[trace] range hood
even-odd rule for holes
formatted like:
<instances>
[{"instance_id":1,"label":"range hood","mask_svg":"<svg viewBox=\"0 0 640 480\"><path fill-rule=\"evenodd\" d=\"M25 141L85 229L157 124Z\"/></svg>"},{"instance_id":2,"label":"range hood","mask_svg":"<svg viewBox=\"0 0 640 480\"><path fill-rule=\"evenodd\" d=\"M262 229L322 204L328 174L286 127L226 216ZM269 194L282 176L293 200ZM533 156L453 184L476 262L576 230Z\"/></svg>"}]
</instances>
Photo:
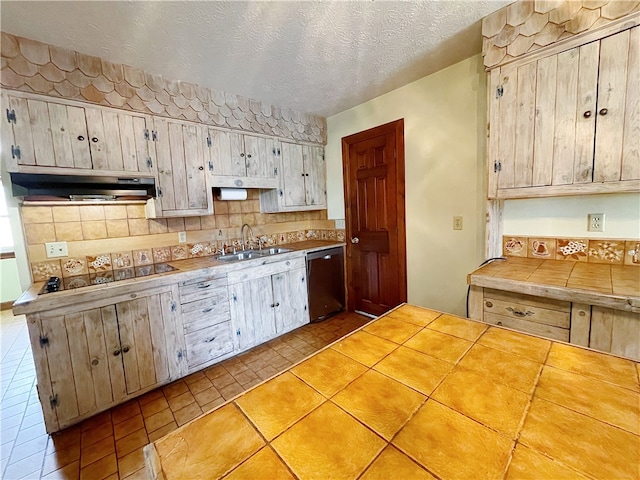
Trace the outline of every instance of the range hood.
<instances>
[{"instance_id":1,"label":"range hood","mask_svg":"<svg viewBox=\"0 0 640 480\"><path fill-rule=\"evenodd\" d=\"M43 196L52 197L63 197L75 200L90 199L116 200L120 197L147 199L155 196L155 179L148 177L122 177L100 176L66 175L11 173L13 197L39 197Z\"/></svg>"}]
</instances>

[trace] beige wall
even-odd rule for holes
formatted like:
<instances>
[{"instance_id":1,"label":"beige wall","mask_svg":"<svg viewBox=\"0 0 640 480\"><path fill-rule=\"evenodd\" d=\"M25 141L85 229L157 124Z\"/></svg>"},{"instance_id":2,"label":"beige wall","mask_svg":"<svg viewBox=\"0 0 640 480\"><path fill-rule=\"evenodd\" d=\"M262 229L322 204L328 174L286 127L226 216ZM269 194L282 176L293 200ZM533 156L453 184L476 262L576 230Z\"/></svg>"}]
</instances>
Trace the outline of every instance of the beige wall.
<instances>
[{"instance_id":1,"label":"beige wall","mask_svg":"<svg viewBox=\"0 0 640 480\"><path fill-rule=\"evenodd\" d=\"M19 279L18 268L16 258L4 259L0 260L0 303L3 303L16 300L22 292L22 290Z\"/></svg>"},{"instance_id":2,"label":"beige wall","mask_svg":"<svg viewBox=\"0 0 640 480\"><path fill-rule=\"evenodd\" d=\"M466 277L483 259L484 213L484 132L486 76L482 67L482 58L478 55L389 93L327 119L328 143L326 147L329 219L344 219L341 148L341 137L401 118L405 118L405 153L408 275L408 302L456 314L465 314ZM463 230L455 232L452 228L454 215L463 215Z\"/></svg>"}]
</instances>

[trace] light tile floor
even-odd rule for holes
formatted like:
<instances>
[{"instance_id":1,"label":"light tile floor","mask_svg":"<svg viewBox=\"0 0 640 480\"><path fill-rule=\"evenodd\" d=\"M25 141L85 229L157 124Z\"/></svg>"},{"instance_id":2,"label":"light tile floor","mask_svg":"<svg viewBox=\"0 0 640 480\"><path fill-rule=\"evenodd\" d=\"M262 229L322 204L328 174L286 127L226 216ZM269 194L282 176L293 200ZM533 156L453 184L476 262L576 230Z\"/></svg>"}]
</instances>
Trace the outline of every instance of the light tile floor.
<instances>
[{"instance_id":1,"label":"light tile floor","mask_svg":"<svg viewBox=\"0 0 640 480\"><path fill-rule=\"evenodd\" d=\"M185 423L266 379L286 369L293 364L367 323L370 319L357 314L343 313L321 323L307 325L226 361L146 394L53 435L46 434L35 384L35 370L24 316L14 317L9 310L0 313L0 478L7 480L28 479L126 479L146 478L142 448Z\"/></svg>"}]
</instances>

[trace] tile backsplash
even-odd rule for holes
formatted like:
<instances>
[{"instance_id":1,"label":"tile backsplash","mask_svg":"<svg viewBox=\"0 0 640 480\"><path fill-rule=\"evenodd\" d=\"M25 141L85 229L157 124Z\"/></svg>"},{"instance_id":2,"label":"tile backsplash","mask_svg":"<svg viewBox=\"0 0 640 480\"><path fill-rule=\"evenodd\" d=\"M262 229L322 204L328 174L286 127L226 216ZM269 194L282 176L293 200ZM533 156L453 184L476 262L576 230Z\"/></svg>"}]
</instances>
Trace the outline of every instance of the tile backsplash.
<instances>
[{"instance_id":1,"label":"tile backsplash","mask_svg":"<svg viewBox=\"0 0 640 480\"><path fill-rule=\"evenodd\" d=\"M326 219L326 210L303 212L268 214L259 213L258 190L249 190L248 200L229 202L214 200L214 215L207 216L163 219L145 219L144 204L43 206L37 205L24 205L20 208L33 280L40 281L52 276L67 277L82 275L96 275L112 272L126 273L128 269L180 259L211 255L225 246L240 246L240 228L246 222L253 228L253 237L247 240L257 246L259 237L268 245L284 244L310 239L327 239L344 240L344 230L335 230L334 222ZM57 259L46 257L45 242L67 241L69 256ZM179 231L187 231L187 243L180 244L177 237Z\"/></svg>"},{"instance_id":2,"label":"tile backsplash","mask_svg":"<svg viewBox=\"0 0 640 480\"><path fill-rule=\"evenodd\" d=\"M640 266L640 239L596 239L574 238L534 237L511 236L503 236L503 255L508 256L575 261L597 263Z\"/></svg>"}]
</instances>

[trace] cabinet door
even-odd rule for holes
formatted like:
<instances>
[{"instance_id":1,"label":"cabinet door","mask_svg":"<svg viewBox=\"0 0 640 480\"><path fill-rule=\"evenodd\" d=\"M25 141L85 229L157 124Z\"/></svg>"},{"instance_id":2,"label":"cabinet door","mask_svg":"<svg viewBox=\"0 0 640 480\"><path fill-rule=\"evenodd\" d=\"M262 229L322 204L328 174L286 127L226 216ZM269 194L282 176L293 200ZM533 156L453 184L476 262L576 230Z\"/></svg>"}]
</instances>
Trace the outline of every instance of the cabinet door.
<instances>
[{"instance_id":1,"label":"cabinet door","mask_svg":"<svg viewBox=\"0 0 640 480\"><path fill-rule=\"evenodd\" d=\"M599 85L598 96L594 176L595 182L613 182L640 178L640 73L640 26L603 39L600 43Z\"/></svg>"},{"instance_id":2,"label":"cabinet door","mask_svg":"<svg viewBox=\"0 0 640 480\"><path fill-rule=\"evenodd\" d=\"M55 411L60 427L73 423L73 419L105 408L114 402L123 399L123 370L118 345L112 350L112 340L118 338L117 324L114 305L62 315L41 315L42 336L47 338L46 350L52 395L55 399ZM51 400L43 398L43 403Z\"/></svg>"},{"instance_id":3,"label":"cabinet door","mask_svg":"<svg viewBox=\"0 0 640 480\"><path fill-rule=\"evenodd\" d=\"M180 375L184 370L182 359L184 352L177 344L177 308L171 290L159 293L143 296L117 304L116 307L127 393L131 394L154 385L162 384Z\"/></svg>"},{"instance_id":4,"label":"cabinet door","mask_svg":"<svg viewBox=\"0 0 640 480\"><path fill-rule=\"evenodd\" d=\"M278 335L291 330L309 322L307 285L306 282L306 268L299 268L272 276L273 296L276 306L276 331Z\"/></svg>"},{"instance_id":5,"label":"cabinet door","mask_svg":"<svg viewBox=\"0 0 640 480\"><path fill-rule=\"evenodd\" d=\"M212 212L212 196L208 185L204 151L206 143L205 127L196 124L163 118L155 116L154 125L157 133L156 152L158 167L158 176L159 194L162 216L177 216Z\"/></svg>"},{"instance_id":6,"label":"cabinet door","mask_svg":"<svg viewBox=\"0 0 640 480\"><path fill-rule=\"evenodd\" d=\"M239 349L243 350L249 347L260 343L276 335L275 318L275 306L271 281L271 275L243 282L229 286L231 316Z\"/></svg>"},{"instance_id":7,"label":"cabinet door","mask_svg":"<svg viewBox=\"0 0 640 480\"><path fill-rule=\"evenodd\" d=\"M244 143L246 158L246 175L249 177L274 177L274 154L273 152L274 146L272 141L264 137L259 137L248 135L244 135Z\"/></svg>"},{"instance_id":8,"label":"cabinet door","mask_svg":"<svg viewBox=\"0 0 640 480\"><path fill-rule=\"evenodd\" d=\"M281 146L282 156L282 176L283 204L286 206L302 206L306 204L304 176L305 174L302 150L302 146L285 142L282 142Z\"/></svg>"},{"instance_id":9,"label":"cabinet door","mask_svg":"<svg viewBox=\"0 0 640 480\"><path fill-rule=\"evenodd\" d=\"M208 129L209 159L209 169L213 176L231 176L244 177L246 174L246 168L244 146L241 134L220 130Z\"/></svg>"},{"instance_id":10,"label":"cabinet door","mask_svg":"<svg viewBox=\"0 0 640 480\"><path fill-rule=\"evenodd\" d=\"M9 170L16 170L18 165L91 169L92 167L84 108L10 95L3 92L3 110L8 115L3 119L2 132L3 145L6 145L6 163Z\"/></svg>"},{"instance_id":11,"label":"cabinet door","mask_svg":"<svg viewBox=\"0 0 640 480\"><path fill-rule=\"evenodd\" d=\"M310 205L321 207L326 205L326 174L323 147L303 146L303 154L305 189L305 197L306 205Z\"/></svg>"}]
</instances>

